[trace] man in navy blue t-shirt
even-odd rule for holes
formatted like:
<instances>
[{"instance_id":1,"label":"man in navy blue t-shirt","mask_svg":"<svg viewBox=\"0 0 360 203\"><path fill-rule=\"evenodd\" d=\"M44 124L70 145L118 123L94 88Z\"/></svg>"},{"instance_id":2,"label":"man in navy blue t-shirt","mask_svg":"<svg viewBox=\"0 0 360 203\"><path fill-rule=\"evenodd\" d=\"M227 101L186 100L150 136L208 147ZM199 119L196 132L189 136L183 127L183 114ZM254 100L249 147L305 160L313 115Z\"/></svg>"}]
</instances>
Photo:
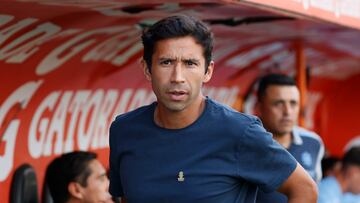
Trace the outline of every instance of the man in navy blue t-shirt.
<instances>
[{"instance_id":1,"label":"man in navy blue t-shirt","mask_svg":"<svg viewBox=\"0 0 360 203\"><path fill-rule=\"evenodd\" d=\"M297 119L299 115L300 106L299 102L300 98L300 94L295 82L292 78L286 75L273 73L264 76L259 80L257 110L259 116L267 130L272 133L275 140L281 144L284 148L288 150L317 183L322 177L321 170L321 162L324 152L324 147L321 138L315 133L300 127L296 126ZM274 202L278 203L287 202L286 196L278 192L266 193L262 191L259 191L257 202L259 203Z\"/></svg>"},{"instance_id":2,"label":"man in navy blue t-shirt","mask_svg":"<svg viewBox=\"0 0 360 203\"><path fill-rule=\"evenodd\" d=\"M113 196L120 197L130 203L234 203L255 202L258 188L264 191L280 191L288 196L290 202L300 202L315 203L317 196L316 185L306 172L287 151L272 139L271 134L265 131L260 121L255 117L243 114L203 96L201 89L202 85L210 80L214 69L212 58L213 39L212 34L204 23L191 17L180 15L163 19L152 26L142 34L144 48L143 65L145 77L150 81L158 101L117 117L110 127L110 191Z\"/></svg>"}]
</instances>

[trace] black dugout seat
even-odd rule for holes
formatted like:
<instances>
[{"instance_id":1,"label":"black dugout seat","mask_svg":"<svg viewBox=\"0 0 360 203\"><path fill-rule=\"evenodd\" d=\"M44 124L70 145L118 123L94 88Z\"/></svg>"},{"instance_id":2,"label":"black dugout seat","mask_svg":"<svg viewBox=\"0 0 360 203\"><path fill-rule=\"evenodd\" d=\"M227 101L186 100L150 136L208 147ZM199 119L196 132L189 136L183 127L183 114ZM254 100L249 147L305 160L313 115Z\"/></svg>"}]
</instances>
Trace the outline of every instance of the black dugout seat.
<instances>
[{"instance_id":1,"label":"black dugout seat","mask_svg":"<svg viewBox=\"0 0 360 203\"><path fill-rule=\"evenodd\" d=\"M32 166L28 164L23 164L17 168L13 176L10 192L10 203L39 203L38 192L38 188L36 176L36 173Z\"/></svg>"},{"instance_id":2,"label":"black dugout seat","mask_svg":"<svg viewBox=\"0 0 360 203\"><path fill-rule=\"evenodd\" d=\"M52 196L51 196L49 188L46 182L46 180L45 180L43 185L42 196L42 203L54 203Z\"/></svg>"}]
</instances>

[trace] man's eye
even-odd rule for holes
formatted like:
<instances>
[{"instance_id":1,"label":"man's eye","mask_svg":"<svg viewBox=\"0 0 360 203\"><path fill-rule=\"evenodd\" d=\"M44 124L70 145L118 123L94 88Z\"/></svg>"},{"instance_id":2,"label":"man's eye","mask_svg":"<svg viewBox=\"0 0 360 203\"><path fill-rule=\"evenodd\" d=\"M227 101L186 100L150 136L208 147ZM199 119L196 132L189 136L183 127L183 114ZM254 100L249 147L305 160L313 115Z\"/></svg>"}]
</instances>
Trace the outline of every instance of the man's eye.
<instances>
[{"instance_id":1,"label":"man's eye","mask_svg":"<svg viewBox=\"0 0 360 203\"><path fill-rule=\"evenodd\" d=\"M185 62L187 66L193 66L197 64L191 61L187 61Z\"/></svg>"},{"instance_id":2,"label":"man's eye","mask_svg":"<svg viewBox=\"0 0 360 203\"><path fill-rule=\"evenodd\" d=\"M163 60L165 61L161 61L160 64L163 65L170 65L171 64L171 60Z\"/></svg>"},{"instance_id":3,"label":"man's eye","mask_svg":"<svg viewBox=\"0 0 360 203\"><path fill-rule=\"evenodd\" d=\"M294 107L298 106L298 102L294 101L290 102L290 104L293 108Z\"/></svg>"},{"instance_id":4,"label":"man's eye","mask_svg":"<svg viewBox=\"0 0 360 203\"><path fill-rule=\"evenodd\" d=\"M100 181L106 181L108 177L105 175L101 176L99 178Z\"/></svg>"}]
</instances>

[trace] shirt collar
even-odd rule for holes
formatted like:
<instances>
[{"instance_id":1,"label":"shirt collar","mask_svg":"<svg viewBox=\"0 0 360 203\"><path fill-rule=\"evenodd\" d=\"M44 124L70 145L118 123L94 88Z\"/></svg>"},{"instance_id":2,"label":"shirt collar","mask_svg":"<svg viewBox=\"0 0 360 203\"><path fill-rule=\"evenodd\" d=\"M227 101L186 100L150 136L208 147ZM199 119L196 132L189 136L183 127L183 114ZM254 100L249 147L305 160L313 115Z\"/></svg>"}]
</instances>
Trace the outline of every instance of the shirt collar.
<instances>
[{"instance_id":1,"label":"shirt collar","mask_svg":"<svg viewBox=\"0 0 360 203\"><path fill-rule=\"evenodd\" d=\"M292 143L296 145L302 145L303 143L303 141L300 135L300 127L296 126L294 126L292 130Z\"/></svg>"}]
</instances>

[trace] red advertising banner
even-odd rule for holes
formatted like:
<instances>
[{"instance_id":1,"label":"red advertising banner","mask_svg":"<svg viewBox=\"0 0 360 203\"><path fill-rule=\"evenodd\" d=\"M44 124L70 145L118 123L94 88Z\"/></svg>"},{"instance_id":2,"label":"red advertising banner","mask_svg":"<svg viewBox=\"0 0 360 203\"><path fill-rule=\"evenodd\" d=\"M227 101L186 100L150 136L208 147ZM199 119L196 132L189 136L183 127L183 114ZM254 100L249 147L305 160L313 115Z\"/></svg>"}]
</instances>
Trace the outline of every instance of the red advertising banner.
<instances>
[{"instance_id":1,"label":"red advertising banner","mask_svg":"<svg viewBox=\"0 0 360 203\"><path fill-rule=\"evenodd\" d=\"M141 24L153 21L153 16L157 19L166 15L174 9L182 10L186 8L161 8L164 12L160 13L150 12L140 15L130 15L124 12L118 12L113 6L122 6L126 3L89 2L81 5L49 1L43 2L21 1L23 2L1 1L0 15L0 123L0 202L8 202L10 193L10 186L14 172L21 164L28 163L33 166L37 174L39 189L42 189L43 178L47 165L54 157L66 152L77 150L93 151L97 152L102 163L107 167L108 159L108 129L115 116L152 102L155 98L147 81L143 75L140 60L142 53L142 47L140 36L142 31ZM238 88L215 85L211 85L204 90L206 94L220 101L232 105L238 96Z\"/></svg>"},{"instance_id":2,"label":"red advertising banner","mask_svg":"<svg viewBox=\"0 0 360 203\"><path fill-rule=\"evenodd\" d=\"M22 0L15 1L5 0L0 2L0 184L0 202L9 202L10 187L14 172L21 164L30 163L36 171L40 191L46 166L53 158L63 153L75 150L88 150L97 152L102 163L107 167L108 159L108 129L115 116L151 102L155 99L149 84L143 75L140 61L142 56L142 46L140 38L143 29L159 19L177 13L191 15L202 19L211 27L215 37L214 57L215 69L213 79L202 89L205 95L241 110L244 98L254 82L258 77L272 71L280 71L294 75L295 54L292 41L302 39L305 47L304 52L311 68L311 82L309 86L309 99L305 113L307 126L318 131L333 152L340 154L349 140L360 134L360 126L356 124L360 109L358 102L360 95L352 93L360 84L359 74L360 44L358 38L359 32L338 26L311 22L305 19L297 20L228 1L191 1L169 2L157 1L150 4L142 0L131 2L91 0L78 3L78 1ZM312 2L305 7L301 0L262 1L250 0L246 2L257 3L279 9L322 12ZM350 17L340 12L338 17L331 18L342 20ZM334 96L341 91L341 97ZM329 11L328 16L335 15ZM343 31L338 33L331 30Z\"/></svg>"},{"instance_id":3,"label":"red advertising banner","mask_svg":"<svg viewBox=\"0 0 360 203\"><path fill-rule=\"evenodd\" d=\"M315 18L342 25L358 29L360 29L360 1L356 0L298 0L241 0L239 1L255 3L260 6L264 6L275 9L278 12L293 13Z\"/></svg>"}]
</instances>

